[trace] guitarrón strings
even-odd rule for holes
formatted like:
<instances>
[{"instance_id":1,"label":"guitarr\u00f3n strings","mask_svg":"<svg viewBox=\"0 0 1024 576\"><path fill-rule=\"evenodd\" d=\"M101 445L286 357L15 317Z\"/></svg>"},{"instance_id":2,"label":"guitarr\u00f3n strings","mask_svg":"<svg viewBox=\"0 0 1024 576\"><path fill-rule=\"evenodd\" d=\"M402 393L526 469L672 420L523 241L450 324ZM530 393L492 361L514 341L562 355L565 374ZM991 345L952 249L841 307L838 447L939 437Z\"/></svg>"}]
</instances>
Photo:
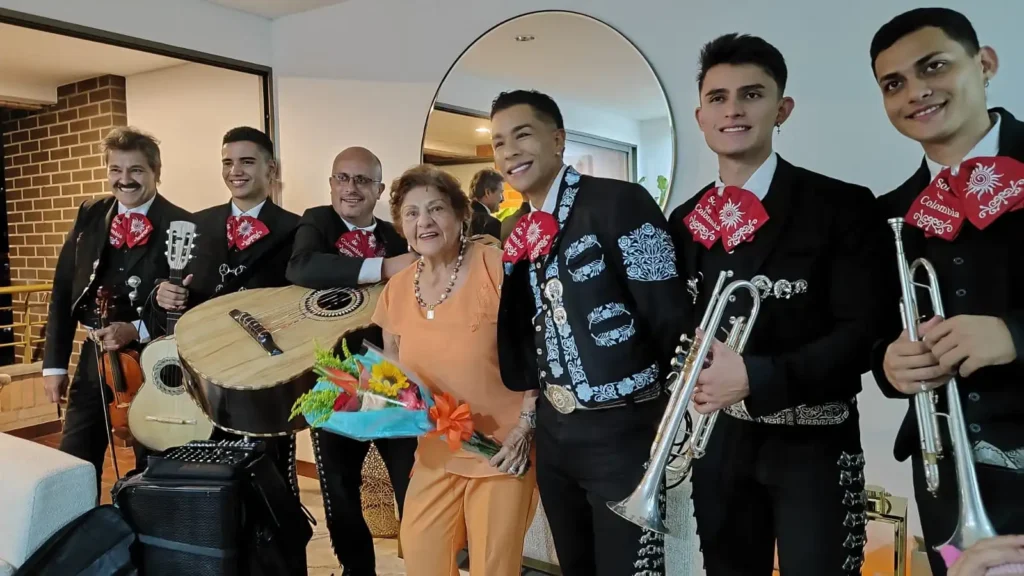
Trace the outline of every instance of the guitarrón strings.
<instances>
[{"instance_id":1,"label":"guitarr\u00f3n strings","mask_svg":"<svg viewBox=\"0 0 1024 576\"><path fill-rule=\"evenodd\" d=\"M291 326L307 317L307 313L305 309L292 303L272 309L260 319L266 329L274 333ZM318 294L316 303L319 307L330 310L336 305L341 304L350 297L346 289L342 288L327 289Z\"/></svg>"}]
</instances>

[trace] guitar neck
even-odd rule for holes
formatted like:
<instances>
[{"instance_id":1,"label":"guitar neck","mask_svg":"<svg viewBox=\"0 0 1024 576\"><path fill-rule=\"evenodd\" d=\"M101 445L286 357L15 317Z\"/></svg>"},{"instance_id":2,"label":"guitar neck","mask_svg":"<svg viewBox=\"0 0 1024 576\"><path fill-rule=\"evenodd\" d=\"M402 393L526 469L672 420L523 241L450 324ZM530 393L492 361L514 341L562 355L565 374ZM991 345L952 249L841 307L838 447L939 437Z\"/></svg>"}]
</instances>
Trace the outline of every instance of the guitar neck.
<instances>
[{"instance_id":1,"label":"guitar neck","mask_svg":"<svg viewBox=\"0 0 1024 576\"><path fill-rule=\"evenodd\" d=\"M182 313L177 311L167 311L167 334L170 335L174 334L175 325L182 315ZM181 270L177 269L171 269L169 276L169 281L176 286L181 286L182 278Z\"/></svg>"}]
</instances>

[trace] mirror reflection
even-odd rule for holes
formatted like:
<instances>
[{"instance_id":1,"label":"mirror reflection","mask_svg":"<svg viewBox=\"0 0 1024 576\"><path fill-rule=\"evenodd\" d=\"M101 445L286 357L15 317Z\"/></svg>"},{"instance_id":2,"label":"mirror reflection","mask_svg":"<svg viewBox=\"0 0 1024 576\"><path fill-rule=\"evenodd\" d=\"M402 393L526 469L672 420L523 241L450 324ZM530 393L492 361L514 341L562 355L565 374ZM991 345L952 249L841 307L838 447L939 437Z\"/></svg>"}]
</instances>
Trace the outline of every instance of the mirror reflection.
<instances>
[{"instance_id":1,"label":"mirror reflection","mask_svg":"<svg viewBox=\"0 0 1024 576\"><path fill-rule=\"evenodd\" d=\"M664 210L667 204L675 155L672 119L665 94L652 69L639 51L620 33L598 20L579 14L554 11L524 15L501 24L483 35L461 55L441 84L426 125L422 153L424 162L435 164L458 178L468 196L474 197L473 182L481 182L478 203L501 222L518 212L524 198L506 182L500 180L500 194L490 186L499 179L486 171L495 169L491 143L489 113L492 100L503 91L532 88L552 96L560 107L567 131L564 161L583 174L641 183ZM480 227L475 233L487 233Z\"/></svg>"}]
</instances>

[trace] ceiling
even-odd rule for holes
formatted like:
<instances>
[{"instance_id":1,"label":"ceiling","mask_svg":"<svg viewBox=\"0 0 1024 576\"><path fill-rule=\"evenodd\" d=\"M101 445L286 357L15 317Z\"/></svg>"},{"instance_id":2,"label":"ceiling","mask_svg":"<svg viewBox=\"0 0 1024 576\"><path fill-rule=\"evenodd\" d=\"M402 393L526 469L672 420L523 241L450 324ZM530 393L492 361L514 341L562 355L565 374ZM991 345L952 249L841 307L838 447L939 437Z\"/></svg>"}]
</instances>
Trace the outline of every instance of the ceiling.
<instances>
[{"instance_id":1,"label":"ceiling","mask_svg":"<svg viewBox=\"0 0 1024 576\"><path fill-rule=\"evenodd\" d=\"M666 97L650 66L636 48L617 31L594 19L576 14L563 12L542 12L516 18L491 30L470 47L453 68L450 76L472 76L480 78L500 79L506 83L516 83L548 93L555 97L594 107L635 120L644 120L668 116ZM533 41L521 42L515 39L521 35L534 36Z\"/></svg>"},{"instance_id":2,"label":"ceiling","mask_svg":"<svg viewBox=\"0 0 1024 576\"><path fill-rule=\"evenodd\" d=\"M206 0L212 3L271 19L307 11L343 2L345 0Z\"/></svg>"},{"instance_id":3,"label":"ceiling","mask_svg":"<svg viewBox=\"0 0 1024 576\"><path fill-rule=\"evenodd\" d=\"M56 102L56 87L81 80L108 74L126 76L180 65L186 61L7 24L0 24L0 99L34 102Z\"/></svg>"},{"instance_id":4,"label":"ceiling","mask_svg":"<svg viewBox=\"0 0 1024 576\"><path fill-rule=\"evenodd\" d=\"M438 110L432 110L428 121L425 141L474 147L478 145L490 145L491 141L489 120ZM486 132L476 131L480 128L488 128Z\"/></svg>"}]
</instances>

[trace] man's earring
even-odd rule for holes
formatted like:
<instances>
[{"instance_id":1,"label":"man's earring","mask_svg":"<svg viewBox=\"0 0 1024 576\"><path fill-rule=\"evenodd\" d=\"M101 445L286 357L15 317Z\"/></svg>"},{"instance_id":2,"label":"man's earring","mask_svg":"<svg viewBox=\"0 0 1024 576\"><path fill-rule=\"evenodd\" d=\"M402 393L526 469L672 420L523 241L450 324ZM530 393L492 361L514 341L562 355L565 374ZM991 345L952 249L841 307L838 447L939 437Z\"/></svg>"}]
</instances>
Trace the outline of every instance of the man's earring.
<instances>
[{"instance_id":1,"label":"man's earring","mask_svg":"<svg viewBox=\"0 0 1024 576\"><path fill-rule=\"evenodd\" d=\"M990 84L990 80L988 79L986 79L984 85L985 88L988 88Z\"/></svg>"},{"instance_id":2,"label":"man's earring","mask_svg":"<svg viewBox=\"0 0 1024 576\"><path fill-rule=\"evenodd\" d=\"M781 134L781 124L779 123L778 122L775 126L777 134Z\"/></svg>"}]
</instances>

